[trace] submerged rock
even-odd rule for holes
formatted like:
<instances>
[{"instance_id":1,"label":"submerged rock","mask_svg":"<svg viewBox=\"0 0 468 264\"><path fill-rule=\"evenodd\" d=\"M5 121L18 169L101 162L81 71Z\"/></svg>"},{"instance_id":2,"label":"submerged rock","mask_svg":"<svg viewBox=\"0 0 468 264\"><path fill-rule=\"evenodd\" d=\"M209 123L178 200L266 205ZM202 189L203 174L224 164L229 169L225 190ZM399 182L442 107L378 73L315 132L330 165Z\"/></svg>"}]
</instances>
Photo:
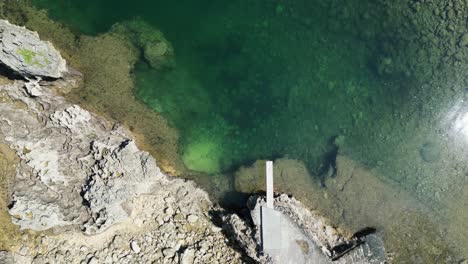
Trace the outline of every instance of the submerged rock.
<instances>
[{"instance_id":1,"label":"submerged rock","mask_svg":"<svg viewBox=\"0 0 468 264\"><path fill-rule=\"evenodd\" d=\"M420 148L420 154L422 159L427 162L431 163L439 160L440 158L440 151L439 147L435 144L430 142L426 143Z\"/></svg>"},{"instance_id":2,"label":"submerged rock","mask_svg":"<svg viewBox=\"0 0 468 264\"><path fill-rule=\"evenodd\" d=\"M25 28L14 25L5 20L0 20L0 48L3 52L0 52L0 61L9 68L21 75L26 77L39 76L55 78L61 78L66 70L66 63L59 53L50 42L40 40L38 34Z\"/></svg>"},{"instance_id":3,"label":"submerged rock","mask_svg":"<svg viewBox=\"0 0 468 264\"><path fill-rule=\"evenodd\" d=\"M144 58L153 69L160 69L174 66L175 62L173 57L174 51L172 46L169 41L166 40L163 33L141 19L137 19L132 21L116 24L113 28L113 32L121 33L129 38L129 40L135 44L141 51Z\"/></svg>"}]
</instances>

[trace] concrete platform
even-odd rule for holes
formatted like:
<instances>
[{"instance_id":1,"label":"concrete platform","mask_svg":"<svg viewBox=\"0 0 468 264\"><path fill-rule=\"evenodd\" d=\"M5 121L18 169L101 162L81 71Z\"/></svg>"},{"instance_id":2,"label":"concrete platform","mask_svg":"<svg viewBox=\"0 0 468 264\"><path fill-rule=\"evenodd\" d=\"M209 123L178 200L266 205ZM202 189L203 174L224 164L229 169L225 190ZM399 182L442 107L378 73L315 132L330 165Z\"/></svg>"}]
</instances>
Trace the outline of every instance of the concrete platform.
<instances>
[{"instance_id":1,"label":"concrete platform","mask_svg":"<svg viewBox=\"0 0 468 264\"><path fill-rule=\"evenodd\" d=\"M260 205L257 214L260 218L261 228L261 235L263 252L272 258L273 263L284 264L354 264L381 264L388 263L383 243L379 236L374 234L365 237L366 243L354 249L349 253L334 262L327 256L323 252L312 239L305 234L290 218L279 211Z\"/></svg>"},{"instance_id":2,"label":"concrete platform","mask_svg":"<svg viewBox=\"0 0 468 264\"><path fill-rule=\"evenodd\" d=\"M307 237L296 226L291 220L280 212L274 210L267 207L261 207L262 239L262 245L264 252L270 256L275 263L288 263L292 264L311 263L319 264L332 263L330 259L322 253L322 251Z\"/></svg>"}]
</instances>

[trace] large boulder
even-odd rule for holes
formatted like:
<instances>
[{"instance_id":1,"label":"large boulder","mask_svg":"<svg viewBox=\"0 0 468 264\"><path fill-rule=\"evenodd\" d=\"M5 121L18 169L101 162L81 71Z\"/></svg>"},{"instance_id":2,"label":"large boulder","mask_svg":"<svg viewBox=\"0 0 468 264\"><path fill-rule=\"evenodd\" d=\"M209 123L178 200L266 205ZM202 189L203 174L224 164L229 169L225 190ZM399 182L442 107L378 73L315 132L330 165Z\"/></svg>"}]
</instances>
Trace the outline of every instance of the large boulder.
<instances>
[{"instance_id":1,"label":"large boulder","mask_svg":"<svg viewBox=\"0 0 468 264\"><path fill-rule=\"evenodd\" d=\"M37 76L42 77L61 78L66 69L66 63L59 53L50 42L41 40L36 32L31 31L25 28L14 25L5 20L0 20L0 48L2 52L0 52L0 62L18 74L27 77L32 77Z\"/></svg>"}]
</instances>

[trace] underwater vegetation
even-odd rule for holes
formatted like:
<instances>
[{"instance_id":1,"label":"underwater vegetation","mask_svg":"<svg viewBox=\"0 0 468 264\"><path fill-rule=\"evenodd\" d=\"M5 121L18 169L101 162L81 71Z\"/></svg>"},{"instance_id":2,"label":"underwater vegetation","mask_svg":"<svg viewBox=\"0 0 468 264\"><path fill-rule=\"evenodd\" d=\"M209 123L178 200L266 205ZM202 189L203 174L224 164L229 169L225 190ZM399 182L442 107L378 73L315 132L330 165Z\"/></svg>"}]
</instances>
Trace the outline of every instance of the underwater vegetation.
<instances>
[{"instance_id":1,"label":"underwater vegetation","mask_svg":"<svg viewBox=\"0 0 468 264\"><path fill-rule=\"evenodd\" d=\"M180 149L184 162L188 168L197 171L212 173L230 170L248 161L285 155L307 161L313 171L320 170L323 156L335 148L328 142L334 137L370 118L365 109L369 109L386 90L380 87L372 71L367 65L370 56L365 44L351 36L346 40L347 49L339 45L342 32L332 32L321 22L306 28L293 28L298 32L289 30L289 21L273 12L260 21L252 15L239 20L214 16L213 20L219 19L218 25L225 25L221 29L208 26L199 28L195 35L183 35L191 40L189 44L184 44L184 50L177 50L177 40L173 41L175 47L176 67L162 72L142 63L136 67L136 95L146 104L166 117L181 133ZM297 45L293 50L289 45ZM200 163L203 158L207 163Z\"/></svg>"}]
</instances>

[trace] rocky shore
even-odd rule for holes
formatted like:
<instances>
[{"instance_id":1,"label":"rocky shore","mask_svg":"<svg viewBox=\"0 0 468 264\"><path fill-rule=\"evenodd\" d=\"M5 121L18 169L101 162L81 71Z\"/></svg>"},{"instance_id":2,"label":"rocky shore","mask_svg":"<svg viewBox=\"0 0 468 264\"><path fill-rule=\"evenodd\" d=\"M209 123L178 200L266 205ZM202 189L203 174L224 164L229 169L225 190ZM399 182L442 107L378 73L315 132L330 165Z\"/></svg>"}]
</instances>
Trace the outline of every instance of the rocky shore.
<instances>
[{"instance_id":1,"label":"rocky shore","mask_svg":"<svg viewBox=\"0 0 468 264\"><path fill-rule=\"evenodd\" d=\"M30 81L2 79L0 109L2 113L0 129L2 137L19 158L9 208L12 222L24 230L42 231L49 230L45 233L24 234L19 245L13 248L11 253L2 253L4 260L16 263L46 263L50 262L93 263L128 263L136 259L142 262L160 261L170 263L177 259L185 263L221 262L221 258L234 263L241 261L241 255L228 244L226 238L211 221L208 212L214 208L206 193L190 182L170 177L162 173L151 156L137 147L131 135L123 128L68 102L53 92L65 81L41 82L39 76L58 77L53 70L38 73L31 70L28 63L19 59L17 63L5 63L15 74L31 77ZM36 38L27 40L37 42L33 52L47 56L51 69L62 68L64 61L50 43L45 43ZM14 35L25 36L26 30L2 21L1 25ZM9 48L20 48L21 41Z\"/></svg>"},{"instance_id":2,"label":"rocky shore","mask_svg":"<svg viewBox=\"0 0 468 264\"><path fill-rule=\"evenodd\" d=\"M20 238L5 251L0 251L0 263L216 263L227 263L272 262L260 252L259 221L254 215L256 210L252 208L254 224L234 214L229 214L211 202L207 193L190 181L168 176L160 170L155 159L145 151L140 150L131 134L125 127L109 121L67 101L60 95L61 89L71 89L80 81L81 75L65 65L65 61L50 43L41 41L37 34L4 21L0 21L1 30L0 41L8 52L0 56L7 76L0 79L0 133L2 140L17 156L14 179L7 189L8 196L7 204L12 223L19 227ZM297 201L282 195L276 203L312 238L311 243L317 243L325 252L345 239L337 231L315 216ZM27 55L13 56L17 50L22 50L23 42L32 50ZM18 41L10 38L20 36Z\"/></svg>"},{"instance_id":3,"label":"rocky shore","mask_svg":"<svg viewBox=\"0 0 468 264\"><path fill-rule=\"evenodd\" d=\"M8 80L3 78L0 86L1 96L0 110L3 114L0 128L4 139L19 157L9 210L12 222L22 229L47 232L23 233L19 243L8 252L0 252L0 259L7 263L135 263L222 263L269 262L260 252L259 221L252 226L234 214L227 214L212 204L207 194L192 182L168 176L161 172L153 158L145 152L139 150L128 131L121 126L109 122L77 106L69 103L53 92L57 88L52 81L47 88L37 81ZM325 250L345 240L337 231L327 225L325 220L310 216L310 212L296 201L283 196L277 202L302 228ZM214 224L212 214L224 215L224 224L218 226Z\"/></svg>"}]
</instances>

